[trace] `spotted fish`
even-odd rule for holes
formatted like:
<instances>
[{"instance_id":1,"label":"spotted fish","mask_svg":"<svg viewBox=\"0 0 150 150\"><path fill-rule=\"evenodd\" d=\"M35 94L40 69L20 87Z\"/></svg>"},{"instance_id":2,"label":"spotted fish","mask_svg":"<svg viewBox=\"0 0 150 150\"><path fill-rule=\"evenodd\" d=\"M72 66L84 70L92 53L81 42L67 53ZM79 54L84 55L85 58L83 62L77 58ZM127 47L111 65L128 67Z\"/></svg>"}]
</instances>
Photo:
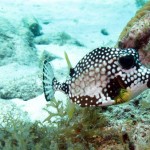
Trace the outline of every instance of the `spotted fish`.
<instances>
[{"instance_id":1,"label":"spotted fish","mask_svg":"<svg viewBox=\"0 0 150 150\"><path fill-rule=\"evenodd\" d=\"M92 51L86 55L79 61L75 67L70 69L70 74L67 80L63 83L58 82L53 73L52 68L49 62L45 59L43 70L43 84L46 101L50 101L54 96L55 91L58 90L62 91L67 94L71 101L83 107L96 106L105 106L115 104L123 103L128 101L150 87L150 70L143 66L139 60L139 55L136 50L130 48L126 49L111 48L104 47L98 48Z\"/></svg>"}]
</instances>

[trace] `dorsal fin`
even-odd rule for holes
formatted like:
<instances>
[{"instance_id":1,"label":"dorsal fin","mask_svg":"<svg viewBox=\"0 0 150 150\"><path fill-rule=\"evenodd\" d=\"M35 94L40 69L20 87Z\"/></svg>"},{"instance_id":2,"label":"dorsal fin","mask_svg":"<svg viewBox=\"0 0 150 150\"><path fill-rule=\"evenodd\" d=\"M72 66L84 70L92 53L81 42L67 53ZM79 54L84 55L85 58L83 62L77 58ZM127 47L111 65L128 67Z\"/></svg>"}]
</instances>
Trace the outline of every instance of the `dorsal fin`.
<instances>
[{"instance_id":1,"label":"dorsal fin","mask_svg":"<svg viewBox=\"0 0 150 150\"><path fill-rule=\"evenodd\" d=\"M65 58L68 66L69 74L71 77L74 73L74 70L69 59L68 54L64 51Z\"/></svg>"}]
</instances>

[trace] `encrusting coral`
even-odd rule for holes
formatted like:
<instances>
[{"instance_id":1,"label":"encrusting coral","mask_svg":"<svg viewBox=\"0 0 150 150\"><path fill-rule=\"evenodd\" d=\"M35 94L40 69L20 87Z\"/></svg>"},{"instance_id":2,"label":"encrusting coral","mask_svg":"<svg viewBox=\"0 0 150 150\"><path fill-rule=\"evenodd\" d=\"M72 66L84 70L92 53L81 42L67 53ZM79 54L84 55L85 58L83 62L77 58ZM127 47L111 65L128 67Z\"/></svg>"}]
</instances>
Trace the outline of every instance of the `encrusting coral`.
<instances>
[{"instance_id":1,"label":"encrusting coral","mask_svg":"<svg viewBox=\"0 0 150 150\"><path fill-rule=\"evenodd\" d=\"M126 26L121 33L117 44L117 47L122 48L133 48L137 50L138 50L139 54L140 54L140 58L141 62L147 66L150 66L150 1L146 3L141 9L137 11L135 16L128 22Z\"/></svg>"}]
</instances>

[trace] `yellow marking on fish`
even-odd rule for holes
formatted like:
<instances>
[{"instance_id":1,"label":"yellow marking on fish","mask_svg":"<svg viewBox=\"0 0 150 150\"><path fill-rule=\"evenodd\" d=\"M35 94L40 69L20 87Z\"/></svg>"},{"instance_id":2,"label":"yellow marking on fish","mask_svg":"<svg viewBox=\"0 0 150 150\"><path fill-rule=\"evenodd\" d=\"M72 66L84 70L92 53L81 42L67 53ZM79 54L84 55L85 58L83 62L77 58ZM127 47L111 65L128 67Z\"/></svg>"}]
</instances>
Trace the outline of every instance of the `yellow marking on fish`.
<instances>
[{"instance_id":1,"label":"yellow marking on fish","mask_svg":"<svg viewBox=\"0 0 150 150\"><path fill-rule=\"evenodd\" d=\"M115 104L123 103L129 101L131 98L131 94L132 94L130 90L122 89L121 89L118 96L115 98Z\"/></svg>"}]
</instances>

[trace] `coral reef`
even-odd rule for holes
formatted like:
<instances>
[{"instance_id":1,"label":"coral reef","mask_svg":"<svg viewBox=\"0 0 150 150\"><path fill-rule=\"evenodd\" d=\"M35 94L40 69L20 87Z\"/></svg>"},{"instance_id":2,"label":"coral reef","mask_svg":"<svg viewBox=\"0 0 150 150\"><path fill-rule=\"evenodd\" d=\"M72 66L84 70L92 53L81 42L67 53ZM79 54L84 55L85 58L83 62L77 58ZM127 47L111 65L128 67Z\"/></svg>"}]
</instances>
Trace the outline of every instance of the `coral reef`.
<instances>
[{"instance_id":1,"label":"coral reef","mask_svg":"<svg viewBox=\"0 0 150 150\"><path fill-rule=\"evenodd\" d=\"M149 23L150 17L150 2L147 2L141 9L137 11L136 15L131 19L123 30L121 34L120 35L118 42L117 47L122 48L132 48L137 49L140 55L140 59L142 63L150 67L150 31L150 21Z\"/></svg>"},{"instance_id":2,"label":"coral reef","mask_svg":"<svg viewBox=\"0 0 150 150\"><path fill-rule=\"evenodd\" d=\"M113 106L106 108L82 108L68 101L65 107L61 100L60 102L54 99L46 106L45 111L49 113L44 122L38 122L31 123L26 114L14 106L9 108L6 114L1 118L3 123L0 126L0 130L1 134L0 139L0 148L4 150L9 149L24 149L28 150L35 149L39 150L44 149L56 150L54 149L67 150L65 149L72 150L84 149L91 150L110 150L108 149L117 150L137 150L139 149L148 150L150 143L150 131L149 122L146 122L146 117L145 119L140 117L140 109L142 109L139 104L135 103L130 104L126 104L126 108L122 109L124 107L117 108ZM133 118L134 113L133 104L138 113L134 119ZM148 111L146 107L143 114ZM17 114L15 118L14 113ZM138 116L139 114L139 118L135 118ZM140 122L141 118L143 122ZM50 110L54 109L54 111ZM120 119L118 118L120 115ZM111 112L114 111L114 113Z\"/></svg>"},{"instance_id":3,"label":"coral reef","mask_svg":"<svg viewBox=\"0 0 150 150\"><path fill-rule=\"evenodd\" d=\"M9 108L11 101L7 102L7 106L1 103L1 107L0 118L1 122L0 127L0 149L5 150L60 150L106 150L149 150L150 146L150 117L149 113L150 109L150 94L148 90L145 93L141 95L133 101L122 105L108 107L106 108L81 108L68 102L66 107L62 104L62 100L58 101L54 100L49 103L45 109L49 116L42 116L46 120L43 122L36 122L32 123L28 118L27 114L14 106ZM44 51L41 56L40 63L37 56L37 51L33 44L52 44L61 46L67 44L83 47L84 45L65 32L57 32L54 34L47 35L45 34L41 35L40 27L38 22L35 18L23 21L24 26L17 28L6 19L0 19L0 41L1 45L0 52L0 56L1 60L0 67L1 72L0 77L1 82L0 87L0 97L3 97L6 105L6 99L17 97L27 100L42 93L42 88L41 81L39 77L39 64L41 65L44 58L51 60L59 57L53 55L47 51ZM143 63L148 64L149 50L149 27L144 25L144 29L142 22L145 21L148 26L149 14L150 7L145 6L145 11L142 11L139 18L137 17L126 29L120 38L120 46L123 41L122 47L132 46L139 50ZM134 30L134 35L133 42L129 42L132 36L131 32ZM147 58L143 60L142 54ZM51 21L46 21L45 24L47 24ZM56 110L52 113L52 108ZM104 31L103 32L105 34L110 34ZM93 37L91 34L89 38Z\"/></svg>"},{"instance_id":4,"label":"coral reef","mask_svg":"<svg viewBox=\"0 0 150 150\"><path fill-rule=\"evenodd\" d=\"M1 146L0 144L1 149L25 149L29 150L34 149L59 149L63 150L75 148L73 149L92 149L94 150L100 146L107 143L112 144L116 141L117 143L121 142L120 136L116 130L110 129L106 127L108 122L101 112L97 109L93 109L85 108L87 109L75 108L77 109L72 116L68 117L67 113L68 111L63 107L61 102L54 101L47 107L51 106L58 110L55 114L47 110L49 113L49 117L44 121L48 121L47 126L42 123L38 122L33 123L27 122L23 122L25 121L18 119L20 118L19 114L15 119L11 114L15 108L11 110L3 121L6 124L0 126L1 135L0 140ZM49 120L54 116L58 119L54 121Z\"/></svg>"},{"instance_id":5,"label":"coral reef","mask_svg":"<svg viewBox=\"0 0 150 150\"><path fill-rule=\"evenodd\" d=\"M148 113L150 106L149 98L150 94L149 89L142 94L138 97L126 107L126 105L122 106L121 105L117 108L112 110L114 115L116 114L117 119L120 120L122 117L122 121L127 119L128 121L127 122L129 123L127 128L126 131L130 135L130 139L134 144L134 148L131 149L140 150L149 150L150 148L150 125ZM118 42L116 46L120 48L133 48L137 50L138 50L141 62L148 67L150 67L150 21L149 23L150 17L150 2L149 0L142 8L136 12L136 14L128 23L120 35ZM144 4L144 1L136 1L140 6ZM129 129L129 124L132 124L132 129ZM109 112L108 117L114 118L112 117ZM134 112L132 111L132 107L134 107ZM109 107L110 110L113 107Z\"/></svg>"}]
</instances>

